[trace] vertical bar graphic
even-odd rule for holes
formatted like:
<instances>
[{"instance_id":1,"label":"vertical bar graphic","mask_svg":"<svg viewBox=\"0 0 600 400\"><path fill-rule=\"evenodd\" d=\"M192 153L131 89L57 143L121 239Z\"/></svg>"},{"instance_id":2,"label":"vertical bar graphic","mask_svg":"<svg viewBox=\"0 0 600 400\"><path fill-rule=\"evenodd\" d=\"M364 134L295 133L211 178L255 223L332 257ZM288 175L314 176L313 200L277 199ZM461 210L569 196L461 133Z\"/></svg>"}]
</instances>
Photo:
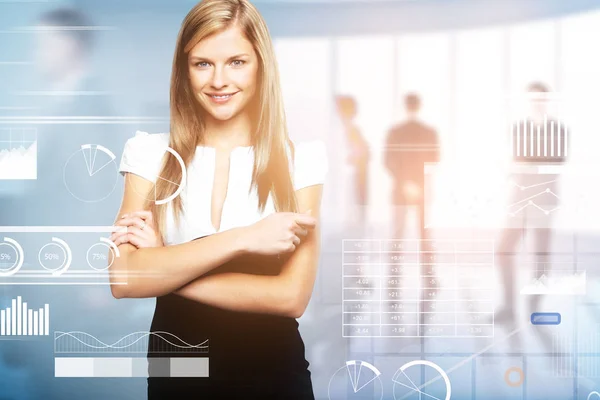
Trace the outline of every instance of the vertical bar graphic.
<instances>
[{"instance_id":1,"label":"vertical bar graphic","mask_svg":"<svg viewBox=\"0 0 600 400\"><path fill-rule=\"evenodd\" d=\"M6 333L5 327L6 319L5 310L0 310L0 335L4 336Z\"/></svg>"},{"instance_id":2,"label":"vertical bar graphic","mask_svg":"<svg viewBox=\"0 0 600 400\"><path fill-rule=\"evenodd\" d=\"M27 302L23 302L22 307L22 322L23 320L22 327L22 333L23 335L27 335Z\"/></svg>"},{"instance_id":3,"label":"vertical bar graphic","mask_svg":"<svg viewBox=\"0 0 600 400\"><path fill-rule=\"evenodd\" d=\"M19 296L17 298L17 335L21 335L22 322L21 322L22 302L22 298L23 297Z\"/></svg>"},{"instance_id":4,"label":"vertical bar graphic","mask_svg":"<svg viewBox=\"0 0 600 400\"><path fill-rule=\"evenodd\" d=\"M16 311L16 299L12 299L11 318L11 329L12 335L16 335Z\"/></svg>"},{"instance_id":5,"label":"vertical bar graphic","mask_svg":"<svg viewBox=\"0 0 600 400\"><path fill-rule=\"evenodd\" d=\"M530 156L534 156L534 135L535 133L534 124L532 120L530 123Z\"/></svg>"},{"instance_id":6,"label":"vertical bar graphic","mask_svg":"<svg viewBox=\"0 0 600 400\"><path fill-rule=\"evenodd\" d=\"M513 130L511 133L510 138L510 152L511 150L513 152L513 156L518 156L519 154L519 150L521 146L519 145L519 141L521 138L521 123L517 121L517 131Z\"/></svg>"},{"instance_id":7,"label":"vertical bar graphic","mask_svg":"<svg viewBox=\"0 0 600 400\"><path fill-rule=\"evenodd\" d=\"M521 131L521 124L519 121L517 124L516 141L516 156L520 156L520 149Z\"/></svg>"},{"instance_id":8,"label":"vertical bar graphic","mask_svg":"<svg viewBox=\"0 0 600 400\"><path fill-rule=\"evenodd\" d=\"M561 140L561 122L562 121L558 120L557 125L557 156L561 156L562 145Z\"/></svg>"},{"instance_id":9,"label":"vertical bar graphic","mask_svg":"<svg viewBox=\"0 0 600 400\"><path fill-rule=\"evenodd\" d=\"M40 308L38 312L39 320L39 335L44 335L44 309L42 308Z\"/></svg>"},{"instance_id":10,"label":"vertical bar graphic","mask_svg":"<svg viewBox=\"0 0 600 400\"><path fill-rule=\"evenodd\" d=\"M49 327L49 322L50 318L49 313L49 304L45 304L44 309L45 307L45 322L44 329L45 335L49 335L50 330Z\"/></svg>"},{"instance_id":11,"label":"vertical bar graphic","mask_svg":"<svg viewBox=\"0 0 600 400\"><path fill-rule=\"evenodd\" d=\"M550 140L551 152L551 156L554 157L554 121L551 121L551 135Z\"/></svg>"},{"instance_id":12,"label":"vertical bar graphic","mask_svg":"<svg viewBox=\"0 0 600 400\"><path fill-rule=\"evenodd\" d=\"M540 138L540 134L542 127L538 125L537 145L538 154L537 155L539 158L540 154L540 142L541 142Z\"/></svg>"},{"instance_id":13,"label":"vertical bar graphic","mask_svg":"<svg viewBox=\"0 0 600 400\"><path fill-rule=\"evenodd\" d=\"M28 311L28 335L32 335L33 333L33 311L34 310L30 309Z\"/></svg>"},{"instance_id":14,"label":"vertical bar graphic","mask_svg":"<svg viewBox=\"0 0 600 400\"><path fill-rule=\"evenodd\" d=\"M527 122L525 119L523 122L523 156L527 156L527 142L528 136L527 134L528 130L527 126Z\"/></svg>"},{"instance_id":15,"label":"vertical bar graphic","mask_svg":"<svg viewBox=\"0 0 600 400\"><path fill-rule=\"evenodd\" d=\"M38 319L39 321L38 311L34 311L33 314L33 335L38 335Z\"/></svg>"},{"instance_id":16,"label":"vertical bar graphic","mask_svg":"<svg viewBox=\"0 0 600 400\"><path fill-rule=\"evenodd\" d=\"M548 151L548 125L547 116L544 116L544 146L543 144L544 150L544 155L546 158Z\"/></svg>"}]
</instances>

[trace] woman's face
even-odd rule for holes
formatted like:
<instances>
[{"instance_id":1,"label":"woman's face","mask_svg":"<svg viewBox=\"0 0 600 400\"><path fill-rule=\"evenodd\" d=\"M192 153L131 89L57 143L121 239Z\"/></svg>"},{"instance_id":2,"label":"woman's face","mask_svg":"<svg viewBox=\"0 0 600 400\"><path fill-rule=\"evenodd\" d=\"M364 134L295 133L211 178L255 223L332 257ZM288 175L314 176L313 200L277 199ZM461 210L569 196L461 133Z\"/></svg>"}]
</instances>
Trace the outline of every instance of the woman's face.
<instances>
[{"instance_id":1,"label":"woman's face","mask_svg":"<svg viewBox=\"0 0 600 400\"><path fill-rule=\"evenodd\" d=\"M236 25L221 32L208 37L199 42L190 52L188 58L189 73L192 88L204 110L217 120L224 121L231 119L244 111L256 92L258 65L258 59L252 45Z\"/></svg>"}]
</instances>

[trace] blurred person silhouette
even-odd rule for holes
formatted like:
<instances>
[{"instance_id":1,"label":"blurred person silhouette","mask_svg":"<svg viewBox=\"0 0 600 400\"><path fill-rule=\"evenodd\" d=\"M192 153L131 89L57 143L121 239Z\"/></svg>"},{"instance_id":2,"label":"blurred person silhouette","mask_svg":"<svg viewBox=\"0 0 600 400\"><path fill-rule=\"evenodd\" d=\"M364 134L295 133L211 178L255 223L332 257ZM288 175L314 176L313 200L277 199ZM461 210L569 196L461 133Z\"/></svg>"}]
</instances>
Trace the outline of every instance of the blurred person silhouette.
<instances>
[{"instance_id":1,"label":"blurred person silhouette","mask_svg":"<svg viewBox=\"0 0 600 400\"><path fill-rule=\"evenodd\" d=\"M384 159L385 165L393 180L393 191L392 202L395 207L394 223L395 223L394 235L404 236L406 218L408 211L407 205L416 207L421 239L427 239L427 234L425 227L425 180L424 167L426 163L439 162L439 144L437 132L419 119L419 113L421 109L421 98L415 94L408 94L405 98L405 106L407 117L406 121L394 126L389 130L386 141L386 149Z\"/></svg>"},{"instance_id":2,"label":"blurred person silhouette","mask_svg":"<svg viewBox=\"0 0 600 400\"><path fill-rule=\"evenodd\" d=\"M411 208L416 209L417 224L421 241L420 249L421 273L423 283L422 300L426 295L435 296L438 284L435 278L436 274L433 268L425 269L427 264L426 253L430 247L428 232L425 228L425 211L428 201L425 197L425 163L439 162L439 144L437 132L419 119L419 113L421 109L421 100L418 95L411 93L405 96L404 103L407 117L405 121L392 127L388 132L384 157L384 163L392 178L393 184L392 204L394 205L393 224L393 238L403 238L405 234L407 217ZM420 301L420 323L423 323L425 302Z\"/></svg>"},{"instance_id":3,"label":"blurred person silhouette","mask_svg":"<svg viewBox=\"0 0 600 400\"><path fill-rule=\"evenodd\" d=\"M342 122L349 149L349 153L347 161L353 169L354 203L358 212L357 218L360 231L364 233L367 227L366 215L366 211L368 203L368 167L370 156L368 143L362 135L355 121L358 110L356 101L352 96L340 95L336 97L336 104L338 113Z\"/></svg>"},{"instance_id":4,"label":"blurred person silhouette","mask_svg":"<svg viewBox=\"0 0 600 400\"><path fill-rule=\"evenodd\" d=\"M551 226L555 210L559 209L559 172L548 174L541 174L537 172L521 173L513 171L510 176L511 188L509 199L507 227L502 232L498 248L498 261L503 285L504 305L496 314L495 321L511 326L515 323L516 303L515 285L518 278L515 268L515 258L518 254L518 247L528 231L533 235L535 244L534 251L534 281L546 279L551 263L551 247L552 233ZM529 103L528 117L523 120L514 123L511 129L511 139L512 163L517 166L553 166L562 165L567 161L568 131L564 124L549 115L548 100L550 89L545 83L535 82L528 85L527 92ZM529 313L538 311L542 295L529 295ZM549 338L544 338L548 345Z\"/></svg>"}]
</instances>

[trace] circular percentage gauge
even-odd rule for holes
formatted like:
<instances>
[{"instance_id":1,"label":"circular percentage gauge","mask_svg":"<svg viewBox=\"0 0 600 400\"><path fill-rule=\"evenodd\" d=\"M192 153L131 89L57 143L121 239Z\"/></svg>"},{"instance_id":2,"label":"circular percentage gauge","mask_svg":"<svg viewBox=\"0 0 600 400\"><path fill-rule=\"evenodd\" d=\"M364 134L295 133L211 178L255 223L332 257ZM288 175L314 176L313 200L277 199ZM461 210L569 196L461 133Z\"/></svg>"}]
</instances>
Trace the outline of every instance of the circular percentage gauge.
<instances>
[{"instance_id":1,"label":"circular percentage gauge","mask_svg":"<svg viewBox=\"0 0 600 400\"><path fill-rule=\"evenodd\" d=\"M43 268L51 272L55 276L60 276L69 269L72 261L72 253L68 244L63 240L56 237L52 237L51 242L43 245L38 254L38 261Z\"/></svg>"},{"instance_id":2,"label":"circular percentage gauge","mask_svg":"<svg viewBox=\"0 0 600 400\"><path fill-rule=\"evenodd\" d=\"M111 267L114 261L115 257L120 257L120 253L118 248L113 242L106 238L101 237L100 242L90 246L87 252L86 257L89 266L93 269L97 271L104 271ZM108 256L106 250L107 248L109 252L111 252L113 257L109 263L108 261Z\"/></svg>"},{"instance_id":3,"label":"circular percentage gauge","mask_svg":"<svg viewBox=\"0 0 600 400\"><path fill-rule=\"evenodd\" d=\"M16 274L20 270L23 265L24 259L24 253L22 248L18 242L13 239L8 237L4 237L2 242L0 242L0 277L7 277Z\"/></svg>"}]
</instances>

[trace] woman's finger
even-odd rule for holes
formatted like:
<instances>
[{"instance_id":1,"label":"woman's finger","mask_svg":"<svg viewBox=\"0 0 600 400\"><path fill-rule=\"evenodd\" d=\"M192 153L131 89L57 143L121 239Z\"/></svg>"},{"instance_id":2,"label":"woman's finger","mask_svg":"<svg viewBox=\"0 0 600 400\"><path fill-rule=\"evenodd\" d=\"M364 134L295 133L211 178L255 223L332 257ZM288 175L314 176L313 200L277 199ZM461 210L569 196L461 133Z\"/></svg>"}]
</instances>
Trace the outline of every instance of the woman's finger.
<instances>
[{"instance_id":1,"label":"woman's finger","mask_svg":"<svg viewBox=\"0 0 600 400\"><path fill-rule=\"evenodd\" d=\"M299 237L295 235L292 237L292 241L295 246L298 246L299 245L301 241Z\"/></svg>"},{"instance_id":2,"label":"woman's finger","mask_svg":"<svg viewBox=\"0 0 600 400\"><path fill-rule=\"evenodd\" d=\"M128 217L118 221L116 224L118 226L124 226L128 227L133 226L140 229L145 228L148 224L142 219L138 217Z\"/></svg>"},{"instance_id":3,"label":"woman's finger","mask_svg":"<svg viewBox=\"0 0 600 400\"><path fill-rule=\"evenodd\" d=\"M295 218L294 219L296 223L297 224L302 226L306 228L310 228L311 229L315 227L317 222L316 218L306 214L295 214Z\"/></svg>"},{"instance_id":4,"label":"woman's finger","mask_svg":"<svg viewBox=\"0 0 600 400\"><path fill-rule=\"evenodd\" d=\"M146 242L139 236L137 234L129 233L127 236L127 241L133 245L139 248L141 247L145 247L144 245Z\"/></svg>"},{"instance_id":5,"label":"woman's finger","mask_svg":"<svg viewBox=\"0 0 600 400\"><path fill-rule=\"evenodd\" d=\"M152 217L152 212L147 210L142 210L138 211L132 212L126 214L128 218L129 217L137 217L142 219L148 222L148 221L152 221L153 215Z\"/></svg>"},{"instance_id":6,"label":"woman's finger","mask_svg":"<svg viewBox=\"0 0 600 400\"><path fill-rule=\"evenodd\" d=\"M113 232L109 238L109 240L115 243L116 239L122 236L127 234L127 233L126 229L125 231L115 232Z\"/></svg>"},{"instance_id":7,"label":"woman's finger","mask_svg":"<svg viewBox=\"0 0 600 400\"><path fill-rule=\"evenodd\" d=\"M297 235L300 236L304 237L307 236L308 232L308 230L301 226L297 224L294 224L293 232Z\"/></svg>"}]
</instances>

